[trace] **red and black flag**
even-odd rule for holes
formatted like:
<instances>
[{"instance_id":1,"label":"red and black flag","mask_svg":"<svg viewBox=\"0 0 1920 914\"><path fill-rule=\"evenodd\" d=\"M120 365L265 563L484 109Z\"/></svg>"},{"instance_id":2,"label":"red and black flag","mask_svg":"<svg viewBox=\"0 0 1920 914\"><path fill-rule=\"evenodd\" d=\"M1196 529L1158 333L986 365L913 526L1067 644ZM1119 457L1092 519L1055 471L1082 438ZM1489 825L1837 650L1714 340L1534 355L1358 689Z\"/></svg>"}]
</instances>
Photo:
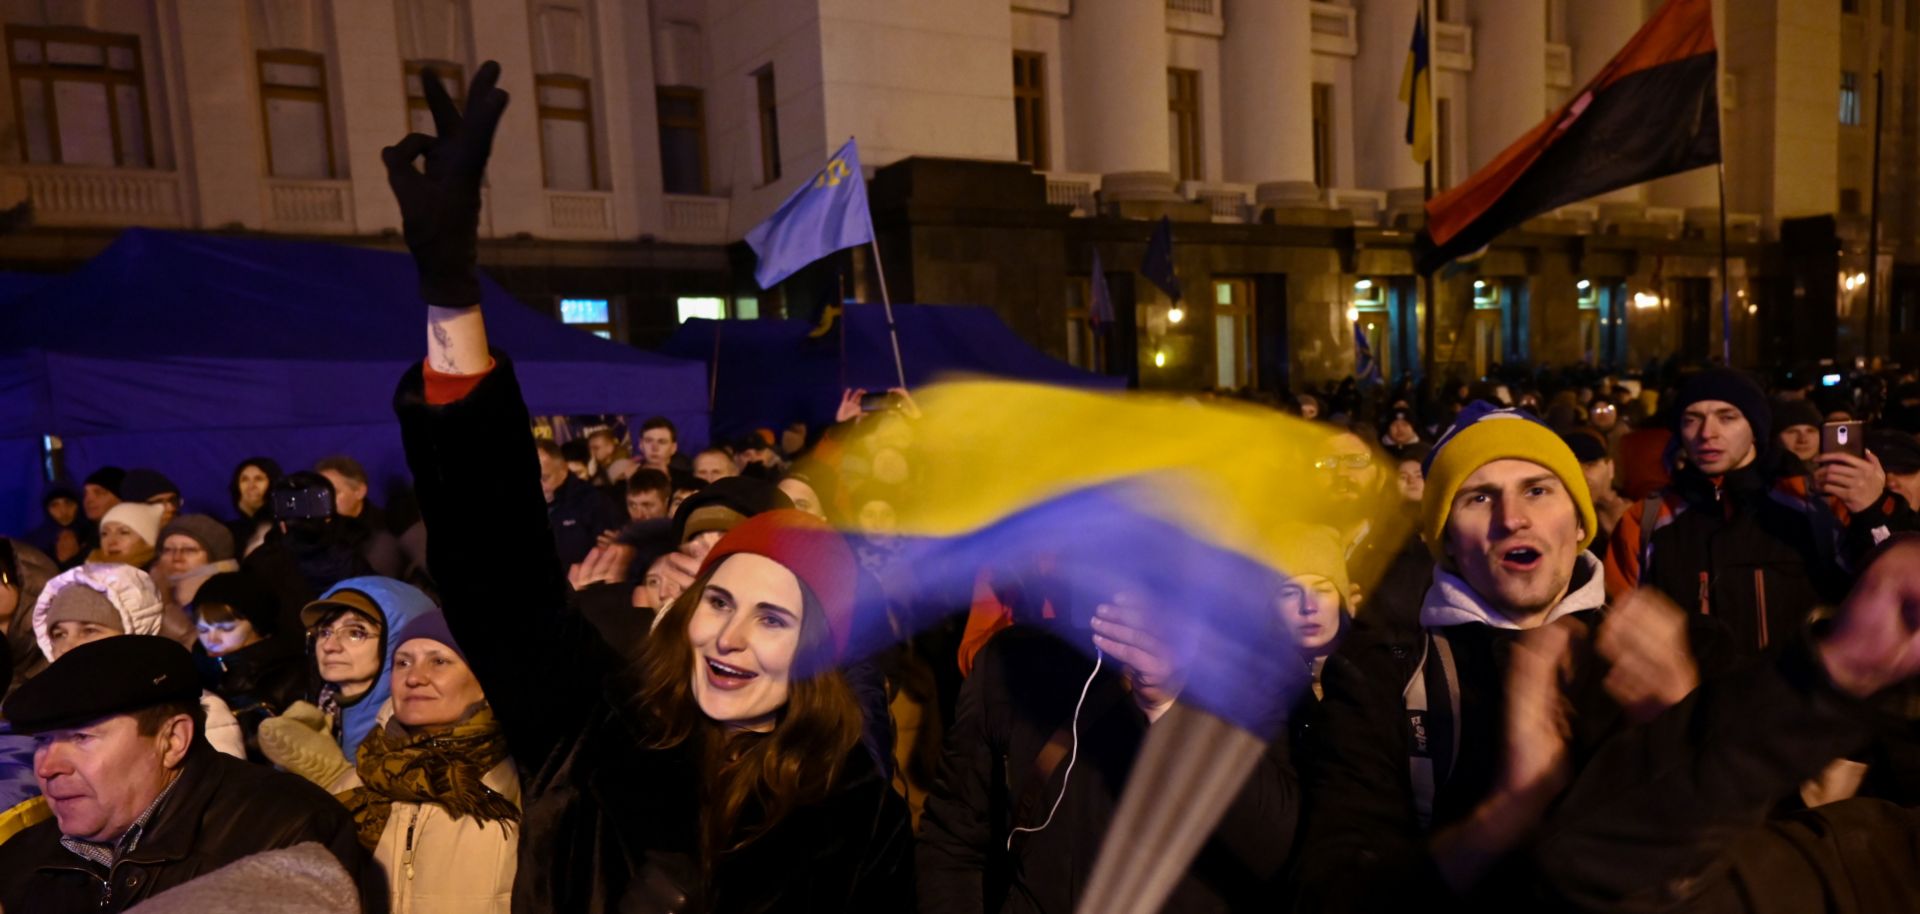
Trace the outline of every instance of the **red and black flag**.
<instances>
[{"instance_id":1,"label":"red and black flag","mask_svg":"<svg viewBox=\"0 0 1920 914\"><path fill-rule=\"evenodd\" d=\"M1710 0L1668 0L1606 66L1567 102L1470 178L1426 203L1428 224L1419 241L1418 258L1424 272L1485 246L1500 233L1551 209L1613 190L1721 161L1716 56Z\"/></svg>"}]
</instances>

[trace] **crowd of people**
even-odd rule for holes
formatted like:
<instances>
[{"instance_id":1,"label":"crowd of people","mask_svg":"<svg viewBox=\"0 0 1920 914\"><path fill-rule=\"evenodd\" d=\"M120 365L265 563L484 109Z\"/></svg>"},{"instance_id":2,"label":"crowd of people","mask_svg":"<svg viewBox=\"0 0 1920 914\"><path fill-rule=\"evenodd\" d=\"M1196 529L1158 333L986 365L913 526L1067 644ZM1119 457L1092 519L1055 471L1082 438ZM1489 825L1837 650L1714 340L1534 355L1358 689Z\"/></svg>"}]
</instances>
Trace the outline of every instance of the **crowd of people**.
<instances>
[{"instance_id":1,"label":"crowd of people","mask_svg":"<svg viewBox=\"0 0 1920 914\"><path fill-rule=\"evenodd\" d=\"M504 96L485 65L457 108L431 72L421 79L438 135L412 134L385 155L428 307L426 356L399 380L395 402L411 479L378 505L361 464L343 454L291 473L269 456L239 461L225 506L189 504L161 469L103 467L47 489L43 525L0 541L0 627L7 639L0 719L0 911L889 911L1070 913L1080 906L1150 732L1211 712L1188 700L1201 658L1165 634L1191 607L1144 605L1124 592L1086 594L1051 576L1046 555L980 572L971 594L916 591L896 508L920 482L909 452L923 415L907 390L876 399L848 390L833 428L772 428L689 454L664 418L559 442L536 435L506 346L487 338L474 269L479 185ZM1674 368L1629 380L1594 372L1509 373L1428 393L1353 385L1269 405L1315 423L1313 459L1296 468L1347 520L1289 528L1285 579L1250 600L1270 614L1270 635L1237 647L1289 671L1270 688L1278 727L1164 900L1164 911L1912 911L1920 900L1920 385L1912 374L1867 378L1838 396L1783 373L1766 385L1728 367Z\"/></svg>"}]
</instances>

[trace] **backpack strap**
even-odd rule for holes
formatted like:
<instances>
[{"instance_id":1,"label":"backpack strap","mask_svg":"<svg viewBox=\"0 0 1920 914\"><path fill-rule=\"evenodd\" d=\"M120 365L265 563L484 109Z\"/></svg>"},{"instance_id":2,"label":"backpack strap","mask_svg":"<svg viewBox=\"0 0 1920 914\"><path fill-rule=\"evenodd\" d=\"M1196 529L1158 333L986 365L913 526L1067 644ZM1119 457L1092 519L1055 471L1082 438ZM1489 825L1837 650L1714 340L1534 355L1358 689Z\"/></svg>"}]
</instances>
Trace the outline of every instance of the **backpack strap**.
<instances>
[{"instance_id":1,"label":"backpack strap","mask_svg":"<svg viewBox=\"0 0 1920 914\"><path fill-rule=\"evenodd\" d=\"M1435 799L1439 788L1445 784L1457 760L1457 723L1460 717L1460 691L1457 667L1450 644L1442 631L1427 631L1420 660L1403 690L1409 733L1409 770L1413 787L1416 817L1422 828L1430 827Z\"/></svg>"},{"instance_id":2,"label":"backpack strap","mask_svg":"<svg viewBox=\"0 0 1920 914\"><path fill-rule=\"evenodd\" d=\"M1659 517L1662 501L1658 492L1643 499L1639 531L1640 578L1644 581L1651 557L1651 542Z\"/></svg>"}]
</instances>

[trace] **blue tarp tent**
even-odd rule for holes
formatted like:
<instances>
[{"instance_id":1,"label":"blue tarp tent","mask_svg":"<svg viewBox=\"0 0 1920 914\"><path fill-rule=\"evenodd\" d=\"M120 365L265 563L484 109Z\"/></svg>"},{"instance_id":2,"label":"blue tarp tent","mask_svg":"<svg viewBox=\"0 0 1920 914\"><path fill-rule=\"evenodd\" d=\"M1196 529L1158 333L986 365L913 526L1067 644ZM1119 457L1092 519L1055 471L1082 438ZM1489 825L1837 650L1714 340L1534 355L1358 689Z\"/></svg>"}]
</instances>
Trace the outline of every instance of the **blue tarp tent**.
<instances>
[{"instance_id":1,"label":"blue tarp tent","mask_svg":"<svg viewBox=\"0 0 1920 914\"><path fill-rule=\"evenodd\" d=\"M779 429L791 421L805 421L814 431L832 423L843 386L881 392L898 384L882 305L847 305L838 325L818 338L810 337L816 326L800 320L688 321L661 348L668 355L714 361L716 332L720 339L718 380L713 419L716 437L733 437L761 427ZM1118 389L1127 381L1086 372L1044 355L1016 335L991 309L978 306L897 304L893 306L907 382L913 388L947 375L983 375L1071 386Z\"/></svg>"},{"instance_id":2,"label":"blue tarp tent","mask_svg":"<svg viewBox=\"0 0 1920 914\"><path fill-rule=\"evenodd\" d=\"M361 459L377 487L406 473L390 399L401 372L424 355L424 315L412 263L406 255L336 245L192 235L135 228L77 271L0 307L0 511L0 530L38 522L39 475L23 447L50 433L62 437L69 469L79 476L105 464L159 468L182 487L189 511L230 514L226 485L234 465L251 454L271 455L291 470L337 452ZM628 414L668 416L691 444L707 439L706 376L700 364L636 350L566 326L515 301L490 280L483 280L483 305L491 340L512 357L534 415Z\"/></svg>"}]
</instances>

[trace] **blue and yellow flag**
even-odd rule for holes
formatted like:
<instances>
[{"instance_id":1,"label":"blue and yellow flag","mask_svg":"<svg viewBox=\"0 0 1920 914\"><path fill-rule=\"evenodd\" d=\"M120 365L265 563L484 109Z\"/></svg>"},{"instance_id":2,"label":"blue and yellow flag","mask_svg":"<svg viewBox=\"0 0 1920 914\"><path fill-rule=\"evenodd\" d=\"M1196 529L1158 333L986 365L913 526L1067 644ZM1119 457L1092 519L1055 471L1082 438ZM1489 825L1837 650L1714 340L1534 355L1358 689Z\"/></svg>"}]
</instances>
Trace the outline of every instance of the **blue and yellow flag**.
<instances>
[{"instance_id":1,"label":"blue and yellow flag","mask_svg":"<svg viewBox=\"0 0 1920 914\"><path fill-rule=\"evenodd\" d=\"M1430 48L1425 12L1426 0L1420 0L1421 7L1417 17L1399 92L1399 100L1409 105L1406 122L1405 141L1410 145L1412 157L1416 163L1425 164L1432 158L1432 104Z\"/></svg>"},{"instance_id":2,"label":"blue and yellow flag","mask_svg":"<svg viewBox=\"0 0 1920 914\"><path fill-rule=\"evenodd\" d=\"M745 239L759 258L754 277L761 288L769 288L818 259L840 250L873 241L873 233L864 180L855 141L851 138L813 179L800 187L768 219L747 233Z\"/></svg>"},{"instance_id":3,"label":"blue and yellow flag","mask_svg":"<svg viewBox=\"0 0 1920 914\"><path fill-rule=\"evenodd\" d=\"M1342 485L1324 455L1341 430L1244 404L1138 394L1103 394L1023 383L978 380L941 383L914 393L922 417L912 422L893 417L871 420L844 441L842 462L862 469L858 482L840 473L849 533L884 537L897 551L880 589L918 606L966 606L983 570L1049 594L1056 633L1091 656L1094 608L1126 599L1139 606L1161 640L1179 653L1188 678L1180 699L1266 738L1307 684L1280 607L1289 582L1310 574L1337 583L1347 610L1352 589L1369 590L1379 569L1350 569L1335 530L1352 531L1367 523L1387 556L1395 553L1408 525L1378 500L1387 494L1377 483L1364 494Z\"/></svg>"}]
</instances>

